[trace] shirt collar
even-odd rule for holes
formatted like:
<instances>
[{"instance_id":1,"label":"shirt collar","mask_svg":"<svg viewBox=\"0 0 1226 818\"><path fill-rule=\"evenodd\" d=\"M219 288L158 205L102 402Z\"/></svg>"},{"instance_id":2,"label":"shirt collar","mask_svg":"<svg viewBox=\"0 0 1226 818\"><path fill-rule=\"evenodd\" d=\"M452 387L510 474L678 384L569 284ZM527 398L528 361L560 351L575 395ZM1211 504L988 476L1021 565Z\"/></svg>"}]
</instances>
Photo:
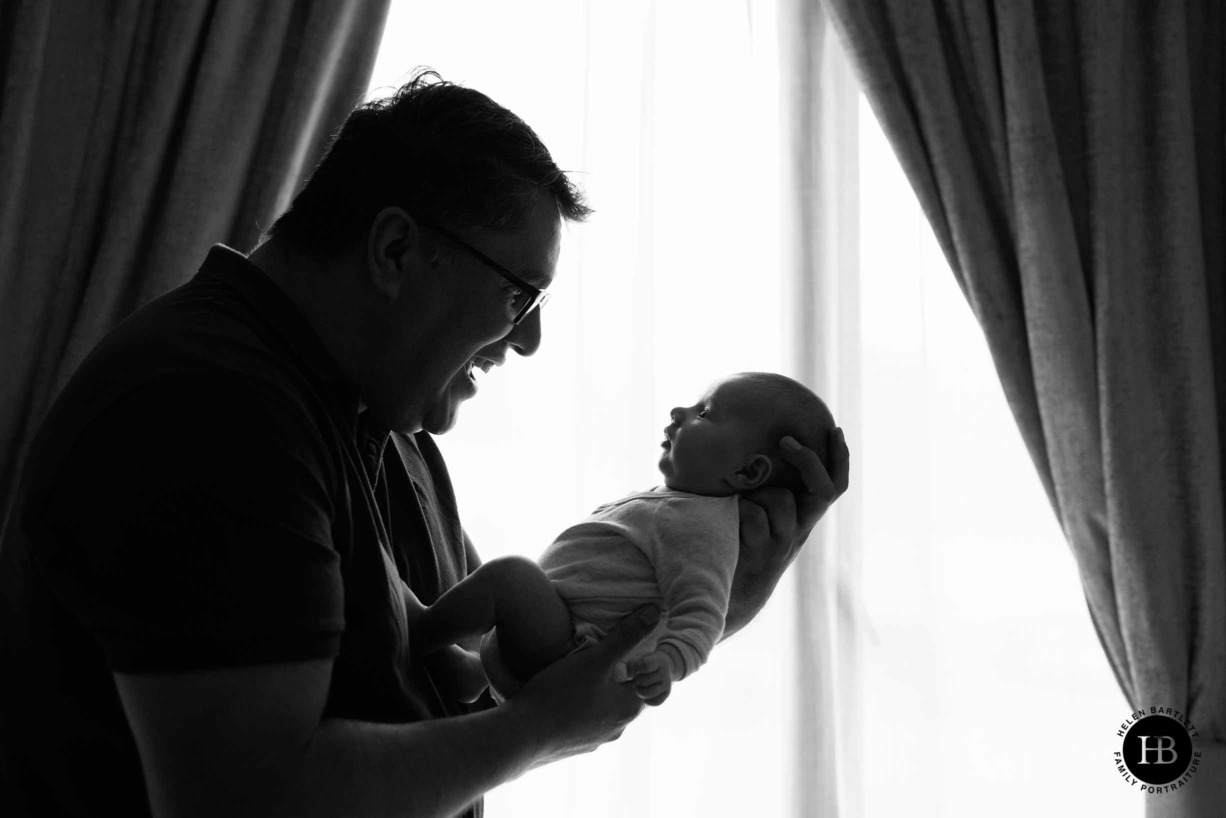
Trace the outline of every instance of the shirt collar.
<instances>
[{"instance_id":1,"label":"shirt collar","mask_svg":"<svg viewBox=\"0 0 1226 818\"><path fill-rule=\"evenodd\" d=\"M331 388L342 402L347 416L356 421L359 402L359 387L348 378L311 325L281 288L243 254L225 245L217 244L212 247L197 274L198 278L220 281L238 292L277 335L302 367Z\"/></svg>"}]
</instances>

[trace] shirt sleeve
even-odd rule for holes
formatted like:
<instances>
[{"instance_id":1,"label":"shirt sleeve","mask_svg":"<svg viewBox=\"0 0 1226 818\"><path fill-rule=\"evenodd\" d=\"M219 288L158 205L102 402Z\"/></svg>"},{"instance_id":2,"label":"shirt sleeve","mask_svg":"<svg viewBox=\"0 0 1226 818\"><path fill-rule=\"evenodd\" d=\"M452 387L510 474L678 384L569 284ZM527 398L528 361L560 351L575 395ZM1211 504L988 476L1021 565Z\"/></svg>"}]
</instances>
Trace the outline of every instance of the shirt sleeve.
<instances>
[{"instance_id":1,"label":"shirt sleeve","mask_svg":"<svg viewBox=\"0 0 1226 818\"><path fill-rule=\"evenodd\" d=\"M668 618L657 644L672 644L684 658L683 678L703 664L722 635L739 547L739 511L734 498L727 498L674 498L659 504L655 514L656 555L655 560L657 579L668 613Z\"/></svg>"},{"instance_id":2,"label":"shirt sleeve","mask_svg":"<svg viewBox=\"0 0 1226 818\"><path fill-rule=\"evenodd\" d=\"M173 375L160 378L124 398L87 424L59 469L39 513L51 534L37 552L40 571L66 606L93 633L114 671L152 672L332 657L337 653L344 624L340 559L331 542L332 504L326 446L301 403L261 385L226 376Z\"/></svg>"}]
</instances>

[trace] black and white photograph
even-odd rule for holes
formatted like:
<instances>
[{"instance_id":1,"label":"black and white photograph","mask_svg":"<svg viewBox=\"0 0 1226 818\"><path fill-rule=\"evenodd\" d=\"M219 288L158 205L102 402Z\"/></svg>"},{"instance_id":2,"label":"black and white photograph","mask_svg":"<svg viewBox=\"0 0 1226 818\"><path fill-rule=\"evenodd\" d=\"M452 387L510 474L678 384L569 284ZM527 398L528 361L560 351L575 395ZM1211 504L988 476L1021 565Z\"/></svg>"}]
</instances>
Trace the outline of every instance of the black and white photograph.
<instances>
[{"instance_id":1,"label":"black and white photograph","mask_svg":"<svg viewBox=\"0 0 1226 818\"><path fill-rule=\"evenodd\" d=\"M1098 818L1226 818L1226 2L1198 0L0 0L0 814L8 818L375 818Z\"/></svg>"}]
</instances>

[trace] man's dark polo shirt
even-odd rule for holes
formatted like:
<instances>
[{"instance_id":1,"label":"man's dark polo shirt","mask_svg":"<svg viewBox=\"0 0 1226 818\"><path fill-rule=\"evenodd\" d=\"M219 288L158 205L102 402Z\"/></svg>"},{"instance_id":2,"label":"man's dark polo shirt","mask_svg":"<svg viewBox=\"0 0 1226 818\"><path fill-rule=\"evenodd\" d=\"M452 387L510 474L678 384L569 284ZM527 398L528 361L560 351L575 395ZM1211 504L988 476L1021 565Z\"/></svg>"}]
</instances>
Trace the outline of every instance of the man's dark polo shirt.
<instances>
[{"instance_id":1,"label":"man's dark polo shirt","mask_svg":"<svg viewBox=\"0 0 1226 818\"><path fill-rule=\"evenodd\" d=\"M0 556L0 678L0 742L4 767L0 811L8 815L147 815L139 760L110 674L174 671L336 657L326 715L374 722L408 722L468 712L435 686L426 668L409 662L402 580L428 605L478 564L461 528L447 471L432 438L367 430L359 418L359 395L290 300L241 254L218 245L193 280L138 310L111 333L82 365L49 412L27 460L22 489Z\"/></svg>"}]
</instances>

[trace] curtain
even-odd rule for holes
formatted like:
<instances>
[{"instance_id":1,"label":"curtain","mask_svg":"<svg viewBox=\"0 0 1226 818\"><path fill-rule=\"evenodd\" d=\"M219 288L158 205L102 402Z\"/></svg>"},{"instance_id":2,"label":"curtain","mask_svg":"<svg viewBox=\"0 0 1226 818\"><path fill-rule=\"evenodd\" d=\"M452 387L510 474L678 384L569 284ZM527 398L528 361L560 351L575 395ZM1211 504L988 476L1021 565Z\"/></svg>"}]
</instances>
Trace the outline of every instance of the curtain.
<instances>
[{"instance_id":1,"label":"curtain","mask_svg":"<svg viewBox=\"0 0 1226 818\"><path fill-rule=\"evenodd\" d=\"M451 470L464 524L484 560L511 553L537 558L554 536L607 501L662 481L656 466L670 407L692 404L712 380L743 370L775 370L801 378L824 396L856 447L852 382L833 376L834 359L811 357L816 342L843 329L823 321L855 291L811 291L814 276L792 274L803 262L829 264L831 258L793 244L792 201L803 194L788 187L792 169L782 134L780 31L790 28L779 2L731 0L592 2L537 0L531 3L393 4L373 83L374 91L394 85L414 64L429 64L448 78L482 90L524 118L583 187L596 211L589 223L566 227L552 299L542 313L543 345L531 359L513 358L480 382L480 393L462 407L456 429L437 439ZM831 754L830 706L838 710L844 735L854 725L824 686L846 683L850 667L829 661L839 650L827 638L846 636L845 598L832 593L850 555L851 491L819 526L848 550L829 552L815 537L755 623L717 647L706 666L677 685L663 707L646 710L618 741L583 756L537 770L488 794L487 809L498 816L809 816L840 769L815 766L851 763ZM804 218L829 220L838 210L834 180L823 178L823 191ZM524 49L505 30L532 31L550 49ZM485 22L477 31L461 23L475 14Z\"/></svg>"},{"instance_id":2,"label":"curtain","mask_svg":"<svg viewBox=\"0 0 1226 818\"><path fill-rule=\"evenodd\" d=\"M1199 733L1202 764L1188 786L1147 800L1148 815L1216 815L1226 799L1226 542L1223 529L1223 404L1219 397L1226 373L1226 322L1223 292L1224 85L1223 58L1226 12L1217 2L1052 4L826 0L873 103L984 334L1012 412L1078 565L1089 611L1120 687L1133 707L1168 706L1187 714Z\"/></svg>"},{"instance_id":3,"label":"curtain","mask_svg":"<svg viewBox=\"0 0 1226 818\"><path fill-rule=\"evenodd\" d=\"M328 3L113 0L109 2L7 2L0 13L0 180L0 385L0 507L5 521L22 458L46 408L91 347L118 321L141 304L190 278L210 245L219 241L247 251L289 200L321 154L328 137L364 92L381 33L388 0L340 0Z\"/></svg>"},{"instance_id":4,"label":"curtain","mask_svg":"<svg viewBox=\"0 0 1226 818\"><path fill-rule=\"evenodd\" d=\"M854 461L851 487L815 529L792 569L797 587L794 673L798 694L795 702L793 815L802 816L861 816L865 769L862 653L866 634L862 574L863 422L861 378L859 164L859 87L823 8L806 0L786 0L780 4L779 34L783 159L783 273L790 292L784 314L796 376L825 397L843 428Z\"/></svg>"}]
</instances>

